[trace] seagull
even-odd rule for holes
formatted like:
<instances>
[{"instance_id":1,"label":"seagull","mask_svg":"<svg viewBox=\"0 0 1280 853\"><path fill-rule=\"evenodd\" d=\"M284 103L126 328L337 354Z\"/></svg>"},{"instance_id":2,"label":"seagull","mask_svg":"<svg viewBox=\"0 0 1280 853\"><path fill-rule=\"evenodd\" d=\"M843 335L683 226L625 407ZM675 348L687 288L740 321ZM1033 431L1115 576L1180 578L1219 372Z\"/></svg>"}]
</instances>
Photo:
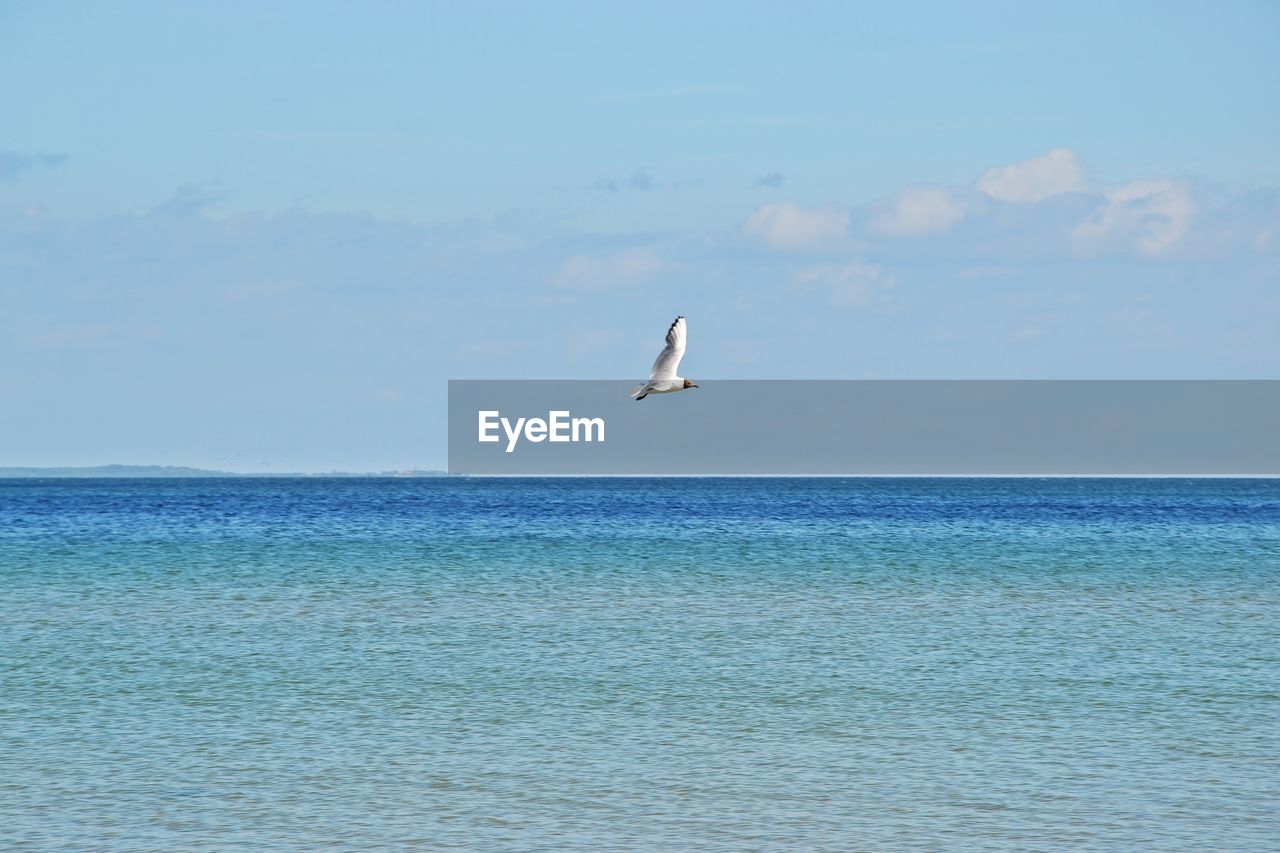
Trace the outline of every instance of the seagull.
<instances>
[{"instance_id":1,"label":"seagull","mask_svg":"<svg viewBox=\"0 0 1280 853\"><path fill-rule=\"evenodd\" d=\"M648 394L669 393L699 387L690 380L677 375L677 370L686 348L686 324L684 316L680 315L673 321L666 335L666 345L653 364L648 381L635 387L630 391L629 396L637 400L643 400Z\"/></svg>"}]
</instances>

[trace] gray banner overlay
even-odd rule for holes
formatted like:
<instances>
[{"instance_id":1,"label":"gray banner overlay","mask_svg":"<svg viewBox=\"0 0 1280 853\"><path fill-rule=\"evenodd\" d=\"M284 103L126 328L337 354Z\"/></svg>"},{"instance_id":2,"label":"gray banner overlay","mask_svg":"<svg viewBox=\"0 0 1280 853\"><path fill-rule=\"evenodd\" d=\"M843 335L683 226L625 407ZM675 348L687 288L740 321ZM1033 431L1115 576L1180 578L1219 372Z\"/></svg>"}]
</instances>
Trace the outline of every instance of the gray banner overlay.
<instances>
[{"instance_id":1,"label":"gray banner overlay","mask_svg":"<svg viewBox=\"0 0 1280 853\"><path fill-rule=\"evenodd\" d=\"M697 388L635 401L626 396L635 380L602 381L454 380L449 382L449 472L498 476L911 476L1161 475L1240 476L1280 474L1280 381L934 381L706 380Z\"/></svg>"}]
</instances>

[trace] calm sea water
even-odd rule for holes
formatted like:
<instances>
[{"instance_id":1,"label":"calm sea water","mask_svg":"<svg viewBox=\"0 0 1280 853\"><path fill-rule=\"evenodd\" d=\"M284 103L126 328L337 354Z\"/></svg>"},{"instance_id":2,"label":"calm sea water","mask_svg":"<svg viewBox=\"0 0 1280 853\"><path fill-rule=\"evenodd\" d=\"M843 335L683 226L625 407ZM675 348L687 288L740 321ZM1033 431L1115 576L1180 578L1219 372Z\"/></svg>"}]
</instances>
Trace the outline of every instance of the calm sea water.
<instances>
[{"instance_id":1,"label":"calm sea water","mask_svg":"<svg viewBox=\"0 0 1280 853\"><path fill-rule=\"evenodd\" d=\"M312 480L0 481L0 844L105 849L356 848L755 850L760 849L1275 849L1280 846L1280 481L1176 480Z\"/></svg>"}]
</instances>

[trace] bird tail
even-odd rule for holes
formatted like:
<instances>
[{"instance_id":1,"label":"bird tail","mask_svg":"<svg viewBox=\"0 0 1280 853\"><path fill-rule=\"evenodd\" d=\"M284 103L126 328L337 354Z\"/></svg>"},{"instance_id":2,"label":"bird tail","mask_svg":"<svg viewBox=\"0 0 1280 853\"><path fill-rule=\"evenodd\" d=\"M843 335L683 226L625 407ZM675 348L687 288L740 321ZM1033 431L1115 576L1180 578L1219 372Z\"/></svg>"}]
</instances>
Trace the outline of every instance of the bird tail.
<instances>
[{"instance_id":1,"label":"bird tail","mask_svg":"<svg viewBox=\"0 0 1280 853\"><path fill-rule=\"evenodd\" d=\"M631 389L628 396L637 400L642 399L646 394L647 383L643 383Z\"/></svg>"}]
</instances>

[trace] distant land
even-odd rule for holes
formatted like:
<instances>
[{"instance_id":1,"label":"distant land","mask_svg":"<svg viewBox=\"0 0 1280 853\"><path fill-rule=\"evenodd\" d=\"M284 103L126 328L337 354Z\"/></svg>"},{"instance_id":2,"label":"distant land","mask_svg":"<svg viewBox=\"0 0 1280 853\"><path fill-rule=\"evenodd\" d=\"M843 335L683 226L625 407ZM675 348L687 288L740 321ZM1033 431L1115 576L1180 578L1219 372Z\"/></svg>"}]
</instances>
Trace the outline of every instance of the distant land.
<instances>
[{"instance_id":1,"label":"distant land","mask_svg":"<svg viewBox=\"0 0 1280 853\"><path fill-rule=\"evenodd\" d=\"M451 476L444 471L411 469L407 470L359 473L346 472L310 473L273 472L255 473L237 473L178 466L136 465L105 465L88 467L0 467L0 478L241 478L264 477L437 477Z\"/></svg>"}]
</instances>

